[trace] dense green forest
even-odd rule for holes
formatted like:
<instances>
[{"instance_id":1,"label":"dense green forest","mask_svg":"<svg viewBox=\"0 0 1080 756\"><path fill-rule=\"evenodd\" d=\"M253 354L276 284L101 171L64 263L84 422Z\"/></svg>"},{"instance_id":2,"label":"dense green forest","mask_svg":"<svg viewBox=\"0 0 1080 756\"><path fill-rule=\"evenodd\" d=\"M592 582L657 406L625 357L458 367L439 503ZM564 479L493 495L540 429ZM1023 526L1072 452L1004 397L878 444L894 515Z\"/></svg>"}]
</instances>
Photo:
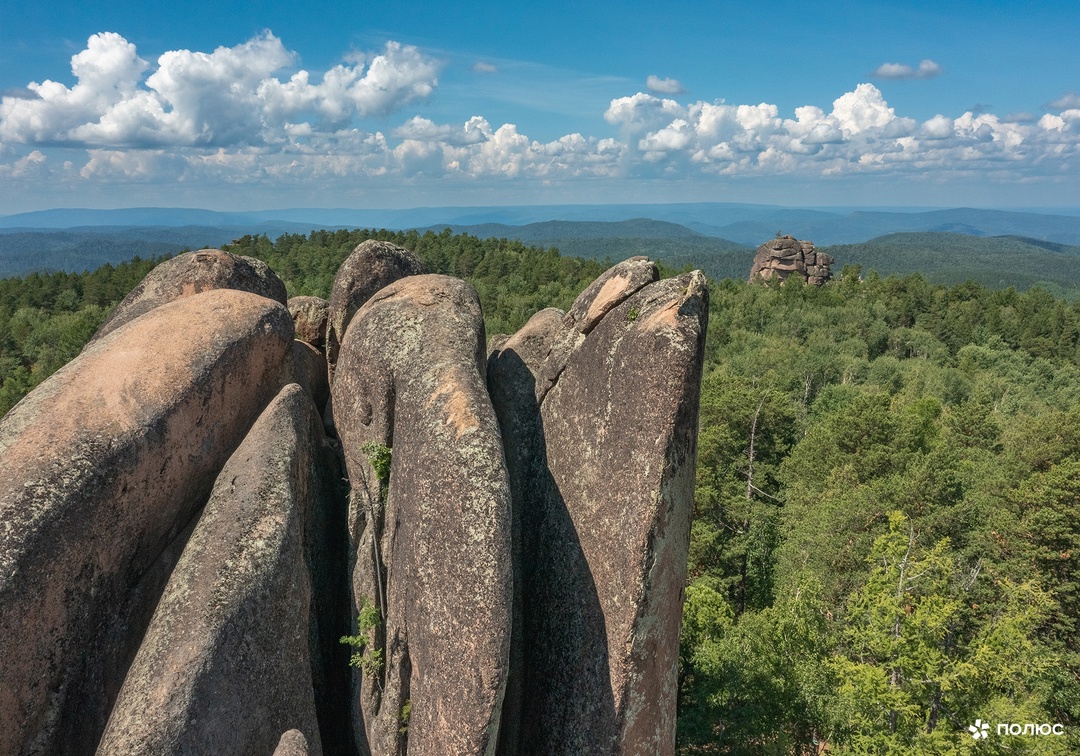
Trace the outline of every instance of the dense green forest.
<instances>
[{"instance_id":1,"label":"dense green forest","mask_svg":"<svg viewBox=\"0 0 1080 756\"><path fill-rule=\"evenodd\" d=\"M1080 311L1038 289L1023 294L971 285L929 286L921 276L860 279L850 267L824 288L750 286L730 280L714 285L701 411L696 505L682 646L680 744L686 753L815 753L824 743L838 753L1075 753L1080 697L1078 644L1080 529ZM1071 736L996 736L997 723L1063 724ZM991 738L977 743L966 729L978 719L991 722Z\"/></svg>"},{"instance_id":2,"label":"dense green forest","mask_svg":"<svg viewBox=\"0 0 1080 756\"><path fill-rule=\"evenodd\" d=\"M714 282L702 393L697 487L681 650L679 744L682 754L819 753L1080 753L1080 427L1080 309L1036 287L1024 293L975 284L931 285L921 275L881 277L849 266L823 288L747 286L741 279ZM566 307L604 265L509 241L443 233L340 232L240 238L231 251L262 257L285 279L289 293L327 296L336 267L359 241L376 235L414 250L433 270L466 278L479 290L489 333L516 331L541 306ZM77 352L111 307L154 263L138 260L88 273L40 275L0 281L0 412ZM998 735L997 724L1064 725L1066 735ZM988 739L976 741L967 729L979 719L992 725Z\"/></svg>"},{"instance_id":3,"label":"dense green forest","mask_svg":"<svg viewBox=\"0 0 1080 756\"><path fill-rule=\"evenodd\" d=\"M935 283L958 284L973 280L991 288L1006 288L1010 286L1022 291L1036 285L1070 299L1080 297L1080 247L1015 236L986 237L944 232L893 233L859 244L836 245L822 249L838 260L875 270L882 274L893 273L904 275L919 273Z\"/></svg>"}]
</instances>

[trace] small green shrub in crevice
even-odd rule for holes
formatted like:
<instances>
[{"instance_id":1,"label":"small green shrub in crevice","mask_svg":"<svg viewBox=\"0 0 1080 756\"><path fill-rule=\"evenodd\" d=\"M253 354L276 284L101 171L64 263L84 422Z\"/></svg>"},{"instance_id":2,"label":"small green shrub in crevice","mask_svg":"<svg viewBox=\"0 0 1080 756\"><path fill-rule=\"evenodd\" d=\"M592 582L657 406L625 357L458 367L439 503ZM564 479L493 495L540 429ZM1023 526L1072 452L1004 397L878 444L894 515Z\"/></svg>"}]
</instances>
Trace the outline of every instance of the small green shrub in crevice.
<instances>
[{"instance_id":1,"label":"small green shrub in crevice","mask_svg":"<svg viewBox=\"0 0 1080 756\"><path fill-rule=\"evenodd\" d=\"M383 649L368 648L371 640L369 634L378 629L382 623L382 619L379 608L368 597L363 597L357 619L358 635L350 636L343 636L338 642L352 646L355 650L350 659L350 666L361 669L365 675L377 680L381 677L384 663Z\"/></svg>"}]
</instances>

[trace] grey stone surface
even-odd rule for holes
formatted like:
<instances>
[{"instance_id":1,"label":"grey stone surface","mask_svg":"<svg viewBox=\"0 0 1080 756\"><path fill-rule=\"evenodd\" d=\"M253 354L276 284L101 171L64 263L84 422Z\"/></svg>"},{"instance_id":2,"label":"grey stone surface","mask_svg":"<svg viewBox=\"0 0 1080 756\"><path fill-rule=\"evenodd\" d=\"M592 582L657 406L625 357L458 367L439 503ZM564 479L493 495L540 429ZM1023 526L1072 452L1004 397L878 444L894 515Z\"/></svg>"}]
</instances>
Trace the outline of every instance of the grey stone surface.
<instances>
[{"instance_id":1,"label":"grey stone surface","mask_svg":"<svg viewBox=\"0 0 1080 756\"><path fill-rule=\"evenodd\" d=\"M504 722L500 754L673 754L679 630L692 509L697 411L708 301L705 279L697 272L645 285L602 316L566 355L534 347L543 340L525 338L529 330L547 332L540 324L527 325L521 338L513 337L489 360L489 384L501 425L515 507L521 513L515 526L515 554L520 550L522 611L522 649L514 648L506 712L520 711L519 721ZM556 376L545 392L535 390L544 375ZM544 367L552 358L565 363L557 372Z\"/></svg>"},{"instance_id":2,"label":"grey stone surface","mask_svg":"<svg viewBox=\"0 0 1080 756\"><path fill-rule=\"evenodd\" d=\"M294 319L296 338L306 342L319 349L324 349L329 309L329 302L319 297L309 296L296 296L288 299L287 306Z\"/></svg>"},{"instance_id":3,"label":"grey stone surface","mask_svg":"<svg viewBox=\"0 0 1080 756\"><path fill-rule=\"evenodd\" d=\"M404 278L382 289L355 314L346 334L332 387L334 414L351 481L350 533L354 549L353 592L355 604L376 606L381 620L371 632L369 652L383 653L382 668L367 671L360 681L358 696L368 743L373 754L445 755L494 753L507 674L512 602L510 498L499 430L483 378L484 343L483 324L476 294L467 283L443 276L426 275ZM385 495L370 461L371 444L392 446L392 463ZM411 708L406 735L402 730L402 712L407 701Z\"/></svg>"},{"instance_id":4,"label":"grey stone surface","mask_svg":"<svg viewBox=\"0 0 1080 756\"><path fill-rule=\"evenodd\" d=\"M209 500L172 575L124 683L97 753L210 754L272 753L283 731L294 729L303 734L308 754L321 753L313 670L321 660L322 648L316 626L312 566L325 555L319 551L318 510L334 507L333 454L326 445L321 419L310 399L298 384L290 384L270 403L220 473Z\"/></svg>"},{"instance_id":5,"label":"grey stone surface","mask_svg":"<svg viewBox=\"0 0 1080 756\"><path fill-rule=\"evenodd\" d=\"M273 756L309 756L309 750L307 741L301 731L293 729L287 731L282 735L276 748L273 753Z\"/></svg>"},{"instance_id":6,"label":"grey stone surface","mask_svg":"<svg viewBox=\"0 0 1080 756\"><path fill-rule=\"evenodd\" d=\"M235 255L216 249L204 249L178 255L158 265L121 301L95 334L92 341L102 337L119 327L161 305L183 297L216 289L232 289L254 293L286 304L286 288L274 272L263 262L255 258Z\"/></svg>"},{"instance_id":7,"label":"grey stone surface","mask_svg":"<svg viewBox=\"0 0 1080 756\"><path fill-rule=\"evenodd\" d=\"M328 318L325 349L332 383L339 350L347 328L357 310L382 288L404 277L428 273L427 269L417 256L410 251L389 242L368 240L358 245L337 271L332 286L328 309Z\"/></svg>"},{"instance_id":8,"label":"grey stone surface","mask_svg":"<svg viewBox=\"0 0 1080 756\"><path fill-rule=\"evenodd\" d=\"M0 421L0 753L92 753L159 595L181 550L191 520L205 501L215 476L279 386L281 364L293 340L293 323L284 306L252 293L216 289L161 306L88 346L82 354L30 393Z\"/></svg>"},{"instance_id":9,"label":"grey stone surface","mask_svg":"<svg viewBox=\"0 0 1080 756\"><path fill-rule=\"evenodd\" d=\"M323 412L329 400L329 384L326 358L322 352L308 342L297 339L293 344L283 368L285 372L282 383L294 382L300 384L315 403L321 413Z\"/></svg>"}]
</instances>

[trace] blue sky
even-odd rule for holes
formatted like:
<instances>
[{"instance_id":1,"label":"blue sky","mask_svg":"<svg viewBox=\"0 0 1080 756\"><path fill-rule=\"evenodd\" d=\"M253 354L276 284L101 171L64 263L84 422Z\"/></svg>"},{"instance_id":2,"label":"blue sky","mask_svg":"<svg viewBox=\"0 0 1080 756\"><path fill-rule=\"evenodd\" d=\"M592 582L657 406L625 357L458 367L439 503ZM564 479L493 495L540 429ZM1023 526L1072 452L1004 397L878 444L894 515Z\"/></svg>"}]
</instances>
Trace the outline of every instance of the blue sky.
<instances>
[{"instance_id":1,"label":"blue sky","mask_svg":"<svg viewBox=\"0 0 1080 756\"><path fill-rule=\"evenodd\" d=\"M1080 27L1079 3L943 0L933 3L870 2L646 3L308 2L85 3L0 0L0 214L52 207L188 206L238 210L283 207L380 207L587 202L737 201L793 205L911 205L1045 207L1080 205L1080 59L1069 48Z\"/></svg>"}]
</instances>

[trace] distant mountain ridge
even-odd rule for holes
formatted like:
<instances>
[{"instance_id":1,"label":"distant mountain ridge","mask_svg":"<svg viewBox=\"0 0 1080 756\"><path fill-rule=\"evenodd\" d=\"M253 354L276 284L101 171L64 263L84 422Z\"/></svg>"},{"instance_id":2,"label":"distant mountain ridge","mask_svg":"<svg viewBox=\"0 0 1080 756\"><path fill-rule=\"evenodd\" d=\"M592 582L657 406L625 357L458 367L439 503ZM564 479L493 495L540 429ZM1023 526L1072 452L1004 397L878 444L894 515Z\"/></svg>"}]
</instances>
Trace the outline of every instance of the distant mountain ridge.
<instances>
[{"instance_id":1,"label":"distant mountain ridge","mask_svg":"<svg viewBox=\"0 0 1080 756\"><path fill-rule=\"evenodd\" d=\"M949 284L973 279L993 288L1043 286L1070 298L1080 298L1080 216L962 209L901 212L861 210L842 215L822 211L746 206L608 206L605 211L660 208L698 227L639 215L615 220L545 220L526 223L439 223L406 227L420 230L466 232L476 237L516 239L530 245L557 248L564 256L617 260L643 254L675 268L700 268L713 279L746 279L756 247L780 231L811 242L836 258L835 274L846 265L860 265L864 273L874 270L882 275L920 273L932 282ZM54 211L0 219L0 277L25 275L35 271L62 270L76 272L131 259L136 255L146 258L209 246L221 246L244 235L306 234L320 228L388 228L394 223L338 224L268 219L268 214L300 214L307 211L273 211L245 214L144 208L127 211ZM476 216L506 214L526 217L537 208L441 208L438 212ZM62 223L67 218L100 223L72 228L3 228L3 223ZM186 225L103 225L99 222L140 219L200 222ZM755 218L717 226L693 221L716 209L716 218L749 217ZM322 221L334 220L334 214L382 212L329 210L316 213ZM411 213L414 220L433 210L394 211L400 220ZM578 206L578 215L606 209ZM829 239L856 237L858 242L838 243ZM897 226L917 229L872 233Z\"/></svg>"},{"instance_id":2,"label":"distant mountain ridge","mask_svg":"<svg viewBox=\"0 0 1080 756\"><path fill-rule=\"evenodd\" d=\"M53 229L83 226L232 226L253 228L261 224L294 224L292 228L385 228L395 230L436 227L479 227L493 224L519 227L548 222L617 222L644 219L675 224L703 235L727 239L742 245L755 247L779 231L822 245L859 243L894 232L955 231L975 236L1015 235L1063 244L1080 244L1080 208L1076 214L965 208L799 208L731 203L677 203L671 204L499 206L392 209L288 209L236 212L175 208L137 208L114 210L60 209L0 216L0 229Z\"/></svg>"},{"instance_id":3,"label":"distant mountain ridge","mask_svg":"<svg viewBox=\"0 0 1080 756\"><path fill-rule=\"evenodd\" d=\"M35 272L58 271L78 272L95 269L107 263L114 264L132 259L137 256L145 259L174 254L183 250L222 246L243 235L264 233L275 238L284 233L307 233L312 229L305 225L277 222L253 225L115 226L87 226L68 228L8 229L0 228L0 277L21 276Z\"/></svg>"}]
</instances>

